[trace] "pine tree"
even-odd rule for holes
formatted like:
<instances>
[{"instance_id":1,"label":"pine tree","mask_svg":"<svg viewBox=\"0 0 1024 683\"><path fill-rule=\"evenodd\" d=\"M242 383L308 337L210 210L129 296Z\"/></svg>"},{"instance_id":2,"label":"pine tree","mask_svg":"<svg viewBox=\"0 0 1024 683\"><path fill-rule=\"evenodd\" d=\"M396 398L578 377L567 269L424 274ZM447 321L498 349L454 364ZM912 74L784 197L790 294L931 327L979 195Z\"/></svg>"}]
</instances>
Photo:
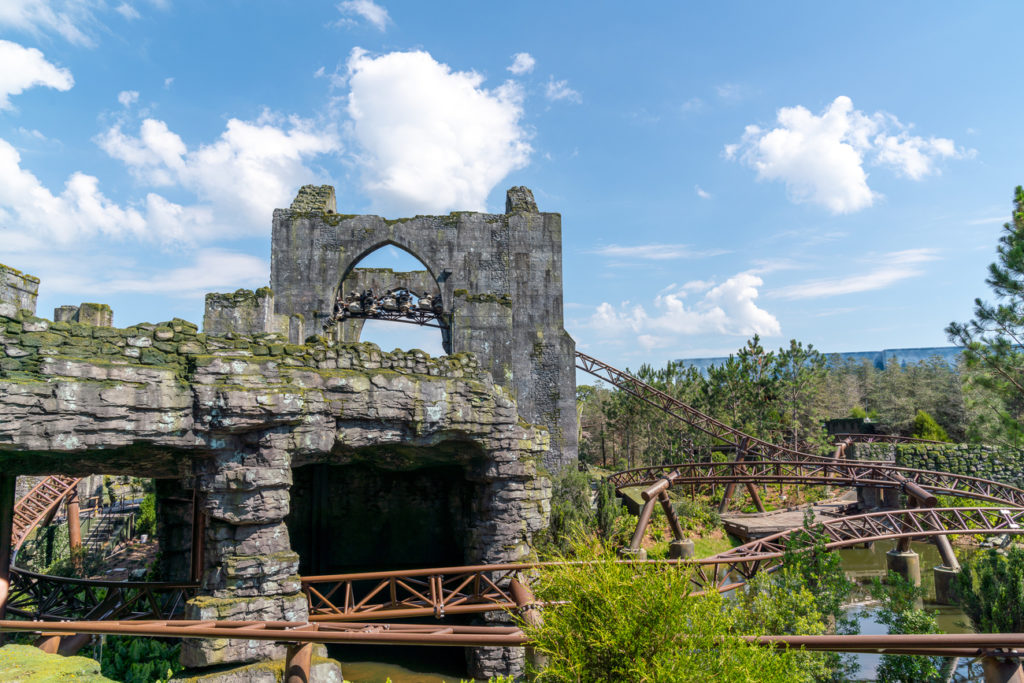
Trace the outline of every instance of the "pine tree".
<instances>
[{"instance_id":1,"label":"pine tree","mask_svg":"<svg viewBox=\"0 0 1024 683\"><path fill-rule=\"evenodd\" d=\"M966 346L964 357L968 368L984 371L975 375L977 385L995 400L990 408L998 415L998 421L1003 427L1005 440L1018 444L1024 440L1024 414L1021 410L1021 398L1024 394L1024 255L1024 187L1019 186L1015 189L1012 222L1004 224L997 251L997 262L990 264L986 282L992 289L998 301L994 304L975 299L974 319L965 323L953 322L945 329L950 341Z\"/></svg>"}]
</instances>

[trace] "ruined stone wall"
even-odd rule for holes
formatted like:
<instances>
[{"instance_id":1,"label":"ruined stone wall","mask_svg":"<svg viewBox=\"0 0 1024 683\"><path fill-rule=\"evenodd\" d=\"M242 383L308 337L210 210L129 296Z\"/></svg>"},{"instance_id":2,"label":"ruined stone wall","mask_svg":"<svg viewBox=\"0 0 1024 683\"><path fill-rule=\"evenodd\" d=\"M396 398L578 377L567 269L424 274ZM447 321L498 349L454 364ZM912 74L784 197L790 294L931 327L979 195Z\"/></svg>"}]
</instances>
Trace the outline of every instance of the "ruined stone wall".
<instances>
[{"instance_id":1,"label":"ruined stone wall","mask_svg":"<svg viewBox=\"0 0 1024 683\"><path fill-rule=\"evenodd\" d=\"M183 320L120 329L49 321L19 312L0 318L0 465L7 473L33 475L107 473L192 481L207 520L200 596L188 603L187 618L303 621L308 617L297 574L299 563L285 523L291 504L292 468L324 464L344 466L403 456L408 448L445 454L447 447L475 453L465 479L472 482L473 521L466 526L465 555L468 562L515 561L528 555L534 534L546 524L551 486L537 471L548 445L547 430L521 422L515 403L469 353L433 359L421 352L382 353L375 345L290 344L277 334L212 336ZM194 668L282 657L284 648L270 643L190 640L183 646L183 661Z\"/></svg>"},{"instance_id":2,"label":"ruined stone wall","mask_svg":"<svg viewBox=\"0 0 1024 683\"><path fill-rule=\"evenodd\" d=\"M1000 447L975 444L926 444L860 443L855 445L854 456L859 459L888 461L900 467L946 472L1007 483L1024 489L1024 451Z\"/></svg>"},{"instance_id":3,"label":"ruined stone wall","mask_svg":"<svg viewBox=\"0 0 1024 683\"><path fill-rule=\"evenodd\" d=\"M528 188L512 188L507 195L505 214L465 212L391 220L376 216L336 214L331 204L317 205L316 196L333 197L333 191L307 186L301 190L292 208L275 210L272 243L271 281L277 314L302 314L307 321L329 314L339 285L364 256L387 244L407 250L424 264L440 290L450 322L452 352L475 352L494 380L511 392L525 421L546 426L551 434L551 448L544 463L554 470L576 460L576 437L574 342L564 329L562 303L561 222L560 214L539 212Z\"/></svg>"},{"instance_id":4,"label":"ruined stone wall","mask_svg":"<svg viewBox=\"0 0 1024 683\"><path fill-rule=\"evenodd\" d=\"M78 322L96 326L109 327L113 326L113 313L110 305L97 303L83 303L78 306L68 305L60 306L54 310L53 322Z\"/></svg>"},{"instance_id":5,"label":"ruined stone wall","mask_svg":"<svg viewBox=\"0 0 1024 683\"><path fill-rule=\"evenodd\" d=\"M0 263L0 314L10 315L19 310L27 310L35 314L40 279Z\"/></svg>"},{"instance_id":6,"label":"ruined stone wall","mask_svg":"<svg viewBox=\"0 0 1024 683\"><path fill-rule=\"evenodd\" d=\"M208 334L223 336L230 333L249 335L274 332L286 332L286 324L276 319L274 312L274 294L269 288L263 287L255 291L244 289L240 289L232 293L208 293L205 298L205 307L203 325L203 331Z\"/></svg>"}]
</instances>

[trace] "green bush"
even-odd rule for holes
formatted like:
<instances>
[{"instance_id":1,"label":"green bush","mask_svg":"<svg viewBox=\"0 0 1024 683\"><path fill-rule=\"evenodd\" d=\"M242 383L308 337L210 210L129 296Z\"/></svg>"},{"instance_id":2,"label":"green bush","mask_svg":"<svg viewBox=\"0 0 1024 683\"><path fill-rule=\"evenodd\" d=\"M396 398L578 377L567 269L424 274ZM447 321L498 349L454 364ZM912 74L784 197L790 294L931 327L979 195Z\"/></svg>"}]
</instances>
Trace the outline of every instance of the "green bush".
<instances>
[{"instance_id":1,"label":"green bush","mask_svg":"<svg viewBox=\"0 0 1024 683\"><path fill-rule=\"evenodd\" d=\"M716 507L698 501L684 498L673 504L681 525L687 531L701 530L711 530L721 526L721 518Z\"/></svg>"},{"instance_id":2,"label":"green bush","mask_svg":"<svg viewBox=\"0 0 1024 683\"><path fill-rule=\"evenodd\" d=\"M950 440L946 431L937 423L933 417L923 410L918 410L913 423L913 431L912 435L916 438L938 441L949 442Z\"/></svg>"},{"instance_id":3,"label":"green bush","mask_svg":"<svg viewBox=\"0 0 1024 683\"><path fill-rule=\"evenodd\" d=\"M981 633L1018 633L1024 630L1024 549L1012 546L1005 555L994 549L976 554L963 564L962 571L954 578L954 594L958 596L961 607L971 620L974 631Z\"/></svg>"},{"instance_id":4,"label":"green bush","mask_svg":"<svg viewBox=\"0 0 1024 683\"><path fill-rule=\"evenodd\" d=\"M164 683L185 668L179 663L180 644L163 642L154 638L145 637L107 636L102 652L101 669L103 675L125 683Z\"/></svg>"},{"instance_id":5,"label":"green bush","mask_svg":"<svg viewBox=\"0 0 1024 683\"><path fill-rule=\"evenodd\" d=\"M561 564L544 569L535 587L538 600L568 602L545 610L542 625L522 624L538 653L548 658L546 668L533 672L540 683L587 683L599 681L627 681L657 683L664 681L811 681L811 676L800 667L796 653L749 644L737 637L736 613L717 592L692 597L688 568L668 566L636 567L615 561L613 552L578 545L571 549L575 557L594 560L585 564Z\"/></svg>"},{"instance_id":6,"label":"green bush","mask_svg":"<svg viewBox=\"0 0 1024 683\"><path fill-rule=\"evenodd\" d=\"M140 504L139 513L136 529L139 534L147 534L151 537L155 536L156 528L156 498L155 493L146 493Z\"/></svg>"}]
</instances>

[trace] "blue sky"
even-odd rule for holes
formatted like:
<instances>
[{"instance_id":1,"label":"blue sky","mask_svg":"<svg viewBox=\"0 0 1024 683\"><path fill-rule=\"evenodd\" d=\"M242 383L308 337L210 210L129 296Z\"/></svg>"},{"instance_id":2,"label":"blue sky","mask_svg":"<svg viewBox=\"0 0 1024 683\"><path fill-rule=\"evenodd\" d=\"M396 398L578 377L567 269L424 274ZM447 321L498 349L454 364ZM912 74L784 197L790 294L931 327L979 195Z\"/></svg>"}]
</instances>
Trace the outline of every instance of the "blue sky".
<instances>
[{"instance_id":1,"label":"blue sky","mask_svg":"<svg viewBox=\"0 0 1024 683\"><path fill-rule=\"evenodd\" d=\"M114 306L116 325L181 317L201 321L203 292L262 286L268 282L270 212L288 204L301 183L329 183L337 187L339 211L397 216L457 210L502 211L507 186L531 186L541 208L562 213L566 325L582 350L619 366L728 353L757 331L772 348L796 338L827 351L945 345L944 325L969 317L974 297L987 295L983 279L1016 185L1024 182L1018 35L1024 11L1017 3L714 3L439 3L356 0L334 3L149 0L3 0L0 4L0 261L42 277L40 313L62 304L101 300ZM369 336L383 345L440 349L436 333L406 329ZM408 266L408 258L386 250L371 257L374 265Z\"/></svg>"}]
</instances>

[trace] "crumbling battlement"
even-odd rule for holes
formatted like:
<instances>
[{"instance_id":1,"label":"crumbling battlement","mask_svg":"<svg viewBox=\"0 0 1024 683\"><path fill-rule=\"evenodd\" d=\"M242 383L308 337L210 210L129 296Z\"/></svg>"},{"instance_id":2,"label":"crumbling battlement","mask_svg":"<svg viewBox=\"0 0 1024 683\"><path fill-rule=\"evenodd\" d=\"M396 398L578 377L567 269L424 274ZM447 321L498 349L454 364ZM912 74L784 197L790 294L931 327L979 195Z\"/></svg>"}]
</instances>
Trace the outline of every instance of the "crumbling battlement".
<instances>
[{"instance_id":1,"label":"crumbling battlement","mask_svg":"<svg viewBox=\"0 0 1024 683\"><path fill-rule=\"evenodd\" d=\"M36 310L36 304L40 279L0 263L0 314L10 314L22 309L27 310L34 314Z\"/></svg>"}]
</instances>

